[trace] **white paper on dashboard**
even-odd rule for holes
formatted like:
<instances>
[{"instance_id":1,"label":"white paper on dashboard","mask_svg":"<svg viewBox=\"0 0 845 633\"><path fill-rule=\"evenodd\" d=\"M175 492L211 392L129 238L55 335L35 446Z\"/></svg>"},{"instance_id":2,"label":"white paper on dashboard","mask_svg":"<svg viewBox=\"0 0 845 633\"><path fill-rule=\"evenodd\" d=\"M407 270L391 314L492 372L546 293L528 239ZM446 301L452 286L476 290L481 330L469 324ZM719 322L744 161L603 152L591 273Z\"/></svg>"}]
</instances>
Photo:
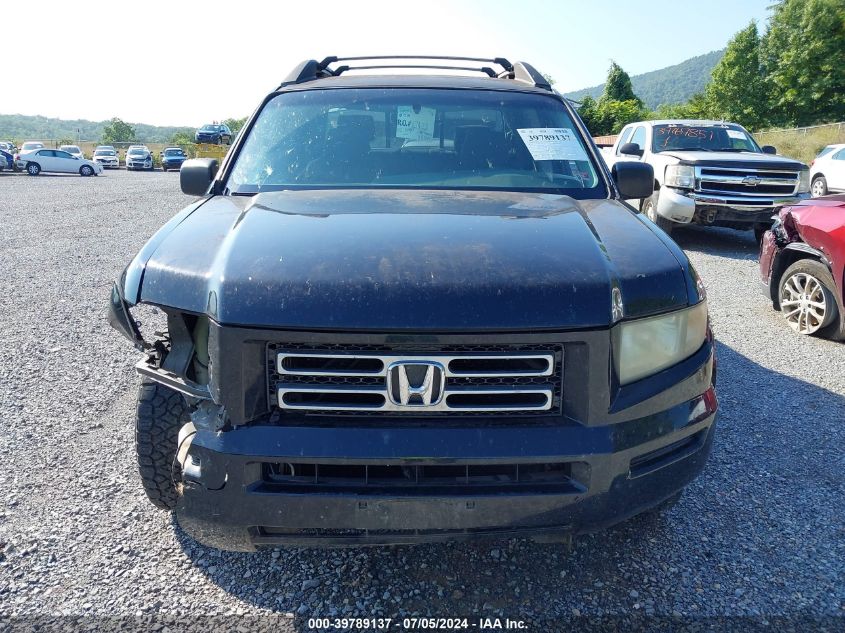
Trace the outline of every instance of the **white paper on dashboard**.
<instances>
[{"instance_id":1,"label":"white paper on dashboard","mask_svg":"<svg viewBox=\"0 0 845 633\"><path fill-rule=\"evenodd\" d=\"M397 113L397 120L396 137L405 139L418 141L423 140L430 140L434 137L436 113L436 108L420 107L417 113L412 106L398 106Z\"/></svg>"},{"instance_id":2,"label":"white paper on dashboard","mask_svg":"<svg viewBox=\"0 0 845 633\"><path fill-rule=\"evenodd\" d=\"M524 128L517 130L524 143L535 161L548 160L588 160L587 154L579 142L574 132L568 128Z\"/></svg>"}]
</instances>

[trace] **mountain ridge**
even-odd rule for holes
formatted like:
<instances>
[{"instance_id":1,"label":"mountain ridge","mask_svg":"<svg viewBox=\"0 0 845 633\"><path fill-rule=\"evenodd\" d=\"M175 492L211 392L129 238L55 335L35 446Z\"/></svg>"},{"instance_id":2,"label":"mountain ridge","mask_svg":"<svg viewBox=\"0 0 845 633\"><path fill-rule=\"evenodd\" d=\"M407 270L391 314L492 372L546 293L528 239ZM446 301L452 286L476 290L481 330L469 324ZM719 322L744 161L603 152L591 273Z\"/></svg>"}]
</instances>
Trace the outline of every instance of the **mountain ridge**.
<instances>
[{"instance_id":1,"label":"mountain ridge","mask_svg":"<svg viewBox=\"0 0 845 633\"><path fill-rule=\"evenodd\" d=\"M654 109L663 104L676 104L685 102L695 94L703 90L710 78L713 69L723 56L725 51L721 49L693 57L676 64L637 75L632 75L631 80L634 93L639 96L647 107ZM600 97L604 88L603 84L564 93L566 97L578 101L589 95L596 99Z\"/></svg>"},{"instance_id":2,"label":"mountain ridge","mask_svg":"<svg viewBox=\"0 0 845 633\"><path fill-rule=\"evenodd\" d=\"M92 121L85 119L75 119L69 120L38 115L8 114L0 114L0 140L57 140L66 139L76 141L99 141L102 137L104 127L110 121ZM167 143L175 133L184 132L192 135L196 128L181 126L157 126L141 123L129 123L136 131L136 141L151 143Z\"/></svg>"}]
</instances>

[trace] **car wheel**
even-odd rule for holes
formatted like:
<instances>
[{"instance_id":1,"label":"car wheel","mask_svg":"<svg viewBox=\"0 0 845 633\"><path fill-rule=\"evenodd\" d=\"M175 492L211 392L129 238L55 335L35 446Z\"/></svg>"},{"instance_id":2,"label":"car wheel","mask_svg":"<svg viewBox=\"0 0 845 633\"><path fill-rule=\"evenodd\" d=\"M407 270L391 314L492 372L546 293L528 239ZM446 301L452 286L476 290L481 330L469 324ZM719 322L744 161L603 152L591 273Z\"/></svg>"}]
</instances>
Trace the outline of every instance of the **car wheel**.
<instances>
[{"instance_id":1,"label":"car wheel","mask_svg":"<svg viewBox=\"0 0 845 633\"><path fill-rule=\"evenodd\" d=\"M166 172L168 169L166 165L162 164L162 171Z\"/></svg>"},{"instance_id":2,"label":"car wheel","mask_svg":"<svg viewBox=\"0 0 845 633\"><path fill-rule=\"evenodd\" d=\"M31 162L26 165L26 170L29 176L36 176L40 174L41 169L39 164Z\"/></svg>"},{"instance_id":3,"label":"car wheel","mask_svg":"<svg viewBox=\"0 0 845 633\"><path fill-rule=\"evenodd\" d=\"M80 175L85 177L89 177L93 175L94 175L94 170L88 165L83 165L80 169Z\"/></svg>"},{"instance_id":4,"label":"car wheel","mask_svg":"<svg viewBox=\"0 0 845 633\"><path fill-rule=\"evenodd\" d=\"M826 179L824 176L818 176L813 179L811 187L811 193L813 197L818 197L827 195L828 189Z\"/></svg>"},{"instance_id":5,"label":"car wheel","mask_svg":"<svg viewBox=\"0 0 845 633\"><path fill-rule=\"evenodd\" d=\"M178 447L178 434L183 425L190 421L188 409L184 397L179 393L160 384L144 380L139 388L137 406L135 436L135 446L140 477L147 496L154 505L162 509L171 510L175 507L179 494L176 481L181 480L181 469L176 458Z\"/></svg>"},{"instance_id":6,"label":"car wheel","mask_svg":"<svg viewBox=\"0 0 845 633\"><path fill-rule=\"evenodd\" d=\"M641 207L641 212L666 233L671 236L675 223L658 214L656 210L657 204L658 192L654 192L653 195L643 201Z\"/></svg>"},{"instance_id":7,"label":"car wheel","mask_svg":"<svg viewBox=\"0 0 845 633\"><path fill-rule=\"evenodd\" d=\"M781 278L779 289L779 301L781 312L791 328L799 334L824 336L830 338L839 338L842 333L839 321L839 309L835 295L835 285L830 271L820 262L808 259L803 259L794 263L786 270Z\"/></svg>"}]
</instances>

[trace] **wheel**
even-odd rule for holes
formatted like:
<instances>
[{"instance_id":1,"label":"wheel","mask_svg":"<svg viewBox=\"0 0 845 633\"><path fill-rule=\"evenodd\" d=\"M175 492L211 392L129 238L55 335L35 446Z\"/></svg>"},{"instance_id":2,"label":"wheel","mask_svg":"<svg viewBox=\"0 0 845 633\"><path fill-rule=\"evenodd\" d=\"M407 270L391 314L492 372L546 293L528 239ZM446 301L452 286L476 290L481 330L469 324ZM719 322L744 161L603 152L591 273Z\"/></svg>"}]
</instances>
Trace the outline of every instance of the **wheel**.
<instances>
[{"instance_id":1,"label":"wheel","mask_svg":"<svg viewBox=\"0 0 845 633\"><path fill-rule=\"evenodd\" d=\"M169 170L165 164L162 164L162 172L163 170L165 172Z\"/></svg>"},{"instance_id":2,"label":"wheel","mask_svg":"<svg viewBox=\"0 0 845 633\"><path fill-rule=\"evenodd\" d=\"M656 208L657 204L658 192L654 192L652 196L643 201L641 207L641 212L666 233L671 235L675 223L665 218L657 213Z\"/></svg>"},{"instance_id":3,"label":"wheel","mask_svg":"<svg viewBox=\"0 0 845 633\"><path fill-rule=\"evenodd\" d=\"M811 193L813 197L818 197L823 196L828 194L828 188L826 180L824 176L819 175L814 178L812 182L811 189Z\"/></svg>"},{"instance_id":4,"label":"wheel","mask_svg":"<svg viewBox=\"0 0 845 633\"><path fill-rule=\"evenodd\" d=\"M39 164L31 162L26 165L26 169L27 173L31 176L36 176L40 174L41 169Z\"/></svg>"},{"instance_id":5,"label":"wheel","mask_svg":"<svg viewBox=\"0 0 845 633\"><path fill-rule=\"evenodd\" d=\"M791 328L800 334L807 335L816 335L838 339L845 336L845 328L841 327L839 311L835 295L835 285L830 271L820 262L809 259L803 259L793 263L784 273L779 284L779 301L781 312Z\"/></svg>"},{"instance_id":6,"label":"wheel","mask_svg":"<svg viewBox=\"0 0 845 633\"><path fill-rule=\"evenodd\" d=\"M135 443L139 472L147 497L155 506L169 511L175 507L179 494L175 481L181 479L181 470L176 458L179 429L189 421L188 407L183 396L179 393L162 385L146 380L139 387L136 416Z\"/></svg>"},{"instance_id":7,"label":"wheel","mask_svg":"<svg viewBox=\"0 0 845 633\"><path fill-rule=\"evenodd\" d=\"M80 169L80 175L86 177L90 177L90 176L94 175L94 171L92 167L88 165L83 165Z\"/></svg>"}]
</instances>

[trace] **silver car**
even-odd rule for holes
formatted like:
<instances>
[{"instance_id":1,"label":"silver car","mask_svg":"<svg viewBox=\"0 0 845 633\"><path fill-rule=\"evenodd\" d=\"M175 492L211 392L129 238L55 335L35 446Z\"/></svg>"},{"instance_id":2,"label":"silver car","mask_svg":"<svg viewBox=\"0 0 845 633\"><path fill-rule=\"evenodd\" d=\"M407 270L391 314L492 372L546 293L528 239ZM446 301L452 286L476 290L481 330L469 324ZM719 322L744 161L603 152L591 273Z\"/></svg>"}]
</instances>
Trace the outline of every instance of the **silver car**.
<instances>
[{"instance_id":1,"label":"silver car","mask_svg":"<svg viewBox=\"0 0 845 633\"><path fill-rule=\"evenodd\" d=\"M127 170L154 170L153 161L151 151L145 146L130 146L127 151L126 156L126 166Z\"/></svg>"}]
</instances>

